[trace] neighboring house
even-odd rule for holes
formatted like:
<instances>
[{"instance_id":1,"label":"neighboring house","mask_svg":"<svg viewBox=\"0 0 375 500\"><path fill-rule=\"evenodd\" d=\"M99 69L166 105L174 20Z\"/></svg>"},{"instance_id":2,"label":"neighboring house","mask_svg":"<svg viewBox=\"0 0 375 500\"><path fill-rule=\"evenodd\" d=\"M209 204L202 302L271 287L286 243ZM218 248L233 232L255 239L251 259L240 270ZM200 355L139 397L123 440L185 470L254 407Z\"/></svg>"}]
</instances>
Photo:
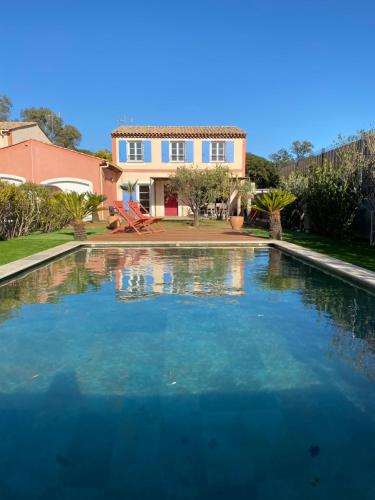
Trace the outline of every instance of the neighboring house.
<instances>
[{"instance_id":1,"label":"neighboring house","mask_svg":"<svg viewBox=\"0 0 375 500\"><path fill-rule=\"evenodd\" d=\"M100 158L51 144L32 139L29 139L17 144L0 148L0 180L11 182L15 184L20 184L26 182L31 182L44 185L55 186L64 191L89 192L94 192L98 194L104 194L107 198L105 207L112 205L117 198L117 184L121 176L121 169L109 162ZM107 214L100 214L101 219Z\"/></svg>"},{"instance_id":2,"label":"neighboring house","mask_svg":"<svg viewBox=\"0 0 375 500\"><path fill-rule=\"evenodd\" d=\"M189 166L212 167L218 164L227 165L232 173L239 176L245 176L246 144L246 133L238 127L225 126L122 126L112 131L112 151L113 163L121 167L123 172L120 184L129 181L138 181L135 197L148 209L152 215L161 216L180 216L187 215L188 210L177 197L168 195L166 188L169 176L174 173L177 167L185 165ZM122 193L119 187L118 192L118 198L122 199Z\"/></svg>"},{"instance_id":3,"label":"neighboring house","mask_svg":"<svg viewBox=\"0 0 375 500\"><path fill-rule=\"evenodd\" d=\"M37 122L24 122L20 121L8 122L0 122L0 148L9 146L25 141L23 140L32 139L38 140L50 144L52 143L36 123Z\"/></svg>"}]
</instances>

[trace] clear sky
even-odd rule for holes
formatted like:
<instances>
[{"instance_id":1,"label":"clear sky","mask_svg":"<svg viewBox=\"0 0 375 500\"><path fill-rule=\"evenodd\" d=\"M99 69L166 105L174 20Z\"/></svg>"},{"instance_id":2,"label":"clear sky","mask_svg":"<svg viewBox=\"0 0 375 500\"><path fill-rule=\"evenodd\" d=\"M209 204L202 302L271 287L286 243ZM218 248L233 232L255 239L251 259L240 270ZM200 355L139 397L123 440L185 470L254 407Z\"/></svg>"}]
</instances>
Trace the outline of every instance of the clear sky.
<instances>
[{"instance_id":1,"label":"clear sky","mask_svg":"<svg viewBox=\"0 0 375 500\"><path fill-rule=\"evenodd\" d=\"M20 109L30 106L47 106L60 113L66 122L77 126L84 135L80 147L94 150L110 146L110 131L119 125L119 119L125 117L128 124L149 125L238 125L248 132L248 150L266 156L296 139L312 141L316 148L327 146L341 133L349 134L375 123L375 1L320 0L163 0L60 1L21 0L7 3L1 17L2 46L0 69L0 94L7 94L14 101L14 116L18 115Z\"/></svg>"}]
</instances>

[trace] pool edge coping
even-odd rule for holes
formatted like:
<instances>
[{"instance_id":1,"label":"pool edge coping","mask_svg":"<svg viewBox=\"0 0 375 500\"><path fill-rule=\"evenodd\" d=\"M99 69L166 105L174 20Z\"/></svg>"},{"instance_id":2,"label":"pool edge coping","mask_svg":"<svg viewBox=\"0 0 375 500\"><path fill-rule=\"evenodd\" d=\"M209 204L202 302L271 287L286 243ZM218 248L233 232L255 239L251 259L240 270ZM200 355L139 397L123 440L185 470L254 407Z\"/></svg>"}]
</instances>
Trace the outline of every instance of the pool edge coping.
<instances>
[{"instance_id":1,"label":"pool edge coping","mask_svg":"<svg viewBox=\"0 0 375 500\"><path fill-rule=\"evenodd\" d=\"M148 247L152 248L159 247L220 247L224 248L237 247L252 247L256 248L269 247L278 248L286 253L299 258L315 266L354 284L375 291L375 272L366 269L289 242L268 239L260 240L254 240L247 242L242 240L226 241L165 241L159 242L155 241L125 242L102 241L98 242L92 240L72 242L68 242L14 261L10 263L0 266L0 284L11 279L24 272L33 269L58 257L83 247L116 247L133 248Z\"/></svg>"}]
</instances>

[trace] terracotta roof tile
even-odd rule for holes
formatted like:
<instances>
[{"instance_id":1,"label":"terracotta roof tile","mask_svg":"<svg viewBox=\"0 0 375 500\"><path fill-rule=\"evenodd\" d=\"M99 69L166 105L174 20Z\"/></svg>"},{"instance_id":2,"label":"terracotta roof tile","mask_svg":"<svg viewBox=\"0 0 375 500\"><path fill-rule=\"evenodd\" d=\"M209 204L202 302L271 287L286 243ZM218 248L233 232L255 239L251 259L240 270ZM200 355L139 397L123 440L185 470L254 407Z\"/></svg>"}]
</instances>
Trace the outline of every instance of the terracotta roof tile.
<instances>
[{"instance_id":1,"label":"terracotta roof tile","mask_svg":"<svg viewBox=\"0 0 375 500\"><path fill-rule=\"evenodd\" d=\"M246 133L238 127L232 126L121 126L112 131L112 137L138 137L161 138L188 138L246 138Z\"/></svg>"}]
</instances>

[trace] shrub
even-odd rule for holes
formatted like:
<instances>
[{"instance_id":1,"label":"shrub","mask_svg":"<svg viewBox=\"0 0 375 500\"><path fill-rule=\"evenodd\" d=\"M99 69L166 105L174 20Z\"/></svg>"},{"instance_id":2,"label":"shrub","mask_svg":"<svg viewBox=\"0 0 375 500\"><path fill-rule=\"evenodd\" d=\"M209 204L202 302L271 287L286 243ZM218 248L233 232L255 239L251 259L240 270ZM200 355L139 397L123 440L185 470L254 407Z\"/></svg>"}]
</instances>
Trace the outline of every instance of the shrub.
<instances>
[{"instance_id":1,"label":"shrub","mask_svg":"<svg viewBox=\"0 0 375 500\"><path fill-rule=\"evenodd\" d=\"M271 238L281 240L282 238L281 211L286 207L295 201L296 197L291 193L282 189L273 189L268 192L260 194L254 197L253 204L253 208L267 213L269 214L269 230Z\"/></svg>"},{"instance_id":2,"label":"shrub","mask_svg":"<svg viewBox=\"0 0 375 500\"><path fill-rule=\"evenodd\" d=\"M47 232L57 230L67 225L68 219L66 212L62 206L56 203L55 195L48 188L30 183L26 183L19 186L4 182L0 182L0 239L4 240L27 235L37 231Z\"/></svg>"}]
</instances>

